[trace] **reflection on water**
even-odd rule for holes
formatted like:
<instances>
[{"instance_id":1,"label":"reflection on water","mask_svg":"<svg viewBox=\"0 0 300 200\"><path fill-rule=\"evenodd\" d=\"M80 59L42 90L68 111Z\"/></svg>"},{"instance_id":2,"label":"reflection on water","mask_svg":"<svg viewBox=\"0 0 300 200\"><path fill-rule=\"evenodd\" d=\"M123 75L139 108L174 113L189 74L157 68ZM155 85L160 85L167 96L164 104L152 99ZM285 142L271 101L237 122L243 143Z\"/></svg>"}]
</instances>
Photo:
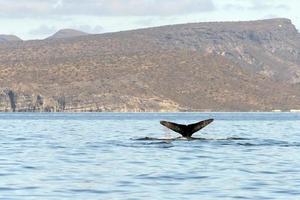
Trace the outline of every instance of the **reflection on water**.
<instances>
[{"instance_id":1,"label":"reflection on water","mask_svg":"<svg viewBox=\"0 0 300 200\"><path fill-rule=\"evenodd\" d=\"M300 115L295 113L150 113L135 114L131 113L87 113L75 114L53 113L0 113L0 199L144 199L300 199L300 156ZM190 123L212 117L216 119L211 125L193 135L196 139L188 140L171 131L166 129L159 124L159 120L169 120L181 123Z\"/></svg>"}]
</instances>

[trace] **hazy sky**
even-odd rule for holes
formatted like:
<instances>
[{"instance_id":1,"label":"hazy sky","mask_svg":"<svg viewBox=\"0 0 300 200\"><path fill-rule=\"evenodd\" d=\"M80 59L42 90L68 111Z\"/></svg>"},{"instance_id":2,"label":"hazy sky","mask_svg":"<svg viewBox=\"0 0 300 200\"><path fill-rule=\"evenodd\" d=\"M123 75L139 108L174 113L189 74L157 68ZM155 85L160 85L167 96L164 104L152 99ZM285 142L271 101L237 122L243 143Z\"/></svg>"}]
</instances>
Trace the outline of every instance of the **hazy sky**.
<instances>
[{"instance_id":1,"label":"hazy sky","mask_svg":"<svg viewBox=\"0 0 300 200\"><path fill-rule=\"evenodd\" d=\"M45 38L62 28L73 28L92 33L99 33L133 29L162 25L192 22L215 21L234 21L264 19L279 17L290 18L299 30L300 28L300 16L299 12L300 4L300 0L199 0L0 0L0 34L13 34L25 39Z\"/></svg>"}]
</instances>

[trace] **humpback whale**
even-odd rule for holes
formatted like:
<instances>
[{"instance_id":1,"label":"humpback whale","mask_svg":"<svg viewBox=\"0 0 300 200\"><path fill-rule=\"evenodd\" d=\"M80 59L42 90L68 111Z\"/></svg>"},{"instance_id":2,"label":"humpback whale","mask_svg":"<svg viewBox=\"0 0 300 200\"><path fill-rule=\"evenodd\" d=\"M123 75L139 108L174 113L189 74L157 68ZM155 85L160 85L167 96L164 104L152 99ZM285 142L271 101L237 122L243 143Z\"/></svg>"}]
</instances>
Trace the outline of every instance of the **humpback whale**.
<instances>
[{"instance_id":1,"label":"humpback whale","mask_svg":"<svg viewBox=\"0 0 300 200\"><path fill-rule=\"evenodd\" d=\"M208 119L203 121L202 121L192 124L186 125L173 123L173 122L164 121L160 121L160 124L182 135L183 137L188 138L192 138L192 135L196 132L203 128L212 122L213 122L213 119Z\"/></svg>"}]
</instances>

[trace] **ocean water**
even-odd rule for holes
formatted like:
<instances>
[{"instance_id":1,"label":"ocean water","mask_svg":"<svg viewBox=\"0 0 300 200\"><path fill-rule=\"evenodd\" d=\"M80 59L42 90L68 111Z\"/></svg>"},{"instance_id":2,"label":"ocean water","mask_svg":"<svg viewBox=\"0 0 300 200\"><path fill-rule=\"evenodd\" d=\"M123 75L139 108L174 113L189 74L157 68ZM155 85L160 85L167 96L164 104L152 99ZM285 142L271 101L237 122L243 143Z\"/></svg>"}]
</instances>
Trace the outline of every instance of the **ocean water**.
<instances>
[{"instance_id":1,"label":"ocean water","mask_svg":"<svg viewBox=\"0 0 300 200\"><path fill-rule=\"evenodd\" d=\"M77 200L87 199L132 199L231 199L300 199L300 114L292 113L113 113L0 113L0 198L5 200L48 199L62 200L67 199ZM170 139L180 136L158 124L160 120L170 120L179 123L192 123L207 118L214 118L215 122L193 135L201 140ZM148 140L146 137L157 138Z\"/></svg>"}]
</instances>

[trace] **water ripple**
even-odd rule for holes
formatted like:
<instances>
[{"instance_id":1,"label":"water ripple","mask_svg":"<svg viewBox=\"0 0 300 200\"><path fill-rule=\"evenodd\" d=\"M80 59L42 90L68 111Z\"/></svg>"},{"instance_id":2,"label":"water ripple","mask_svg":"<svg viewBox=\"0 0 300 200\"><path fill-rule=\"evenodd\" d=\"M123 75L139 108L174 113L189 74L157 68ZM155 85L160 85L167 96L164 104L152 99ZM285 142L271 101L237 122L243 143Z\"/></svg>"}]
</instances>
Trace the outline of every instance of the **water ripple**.
<instances>
[{"instance_id":1,"label":"water ripple","mask_svg":"<svg viewBox=\"0 0 300 200\"><path fill-rule=\"evenodd\" d=\"M0 132L1 136L0 147L0 199L70 199L74 200L85 199L191 199L300 199L300 193L298 189L300 185L300 141L299 114L249 113L171 113L162 114L158 113L149 114L119 113L53 114L49 113L41 114L22 113L10 114L0 114ZM181 138L176 133L163 129L158 122L162 119L166 119L187 123L211 117L216 119L213 124L194 134L196 138L192 140ZM120 127L116 131L113 127Z\"/></svg>"}]
</instances>

